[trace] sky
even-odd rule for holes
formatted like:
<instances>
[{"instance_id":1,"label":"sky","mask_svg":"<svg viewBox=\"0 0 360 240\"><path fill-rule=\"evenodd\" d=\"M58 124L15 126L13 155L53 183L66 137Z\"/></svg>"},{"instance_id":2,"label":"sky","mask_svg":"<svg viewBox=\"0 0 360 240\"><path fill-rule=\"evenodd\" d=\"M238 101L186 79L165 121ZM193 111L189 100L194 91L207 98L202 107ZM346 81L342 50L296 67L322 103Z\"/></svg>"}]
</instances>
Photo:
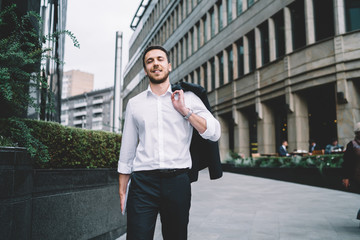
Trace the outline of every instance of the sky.
<instances>
[{"instance_id":1,"label":"sky","mask_svg":"<svg viewBox=\"0 0 360 240\"><path fill-rule=\"evenodd\" d=\"M123 31L123 43L122 70L128 62L128 56L129 42L133 31L130 27L131 22L142 0L68 0L67 12L66 29L72 32L76 37L80 44L80 49L74 47L70 38L66 36L65 45L65 60L64 71L73 70L78 70L94 74L94 90L101 89L108 87L113 86L114 80L115 52L115 41L116 31Z\"/></svg>"}]
</instances>

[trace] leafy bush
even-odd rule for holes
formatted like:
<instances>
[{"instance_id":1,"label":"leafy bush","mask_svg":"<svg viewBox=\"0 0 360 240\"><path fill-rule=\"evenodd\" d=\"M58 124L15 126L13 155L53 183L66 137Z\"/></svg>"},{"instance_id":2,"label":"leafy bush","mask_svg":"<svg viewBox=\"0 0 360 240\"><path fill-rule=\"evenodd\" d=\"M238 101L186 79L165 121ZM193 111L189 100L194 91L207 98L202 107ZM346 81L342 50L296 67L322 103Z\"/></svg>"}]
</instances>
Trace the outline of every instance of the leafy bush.
<instances>
[{"instance_id":1,"label":"leafy bush","mask_svg":"<svg viewBox=\"0 0 360 240\"><path fill-rule=\"evenodd\" d=\"M233 164L237 167L247 167L278 168L309 168L314 167L318 168L321 173L323 168L332 168L341 167L343 162L343 154L338 154L320 155L310 156L312 155L301 157L302 156L280 157L265 157L253 158L249 157L247 158L243 158L240 156L232 153L226 161L228 164Z\"/></svg>"},{"instance_id":2,"label":"leafy bush","mask_svg":"<svg viewBox=\"0 0 360 240\"><path fill-rule=\"evenodd\" d=\"M26 119L14 121L11 119L2 119L0 122L0 134L11 140L19 145L27 148L33 160L35 168L116 168L118 160L121 140L121 135L108 132L87 130L63 126L57 123L32 120ZM14 125L20 122L23 124L22 128L24 133L14 129ZM18 125L15 129L20 129Z\"/></svg>"}]
</instances>

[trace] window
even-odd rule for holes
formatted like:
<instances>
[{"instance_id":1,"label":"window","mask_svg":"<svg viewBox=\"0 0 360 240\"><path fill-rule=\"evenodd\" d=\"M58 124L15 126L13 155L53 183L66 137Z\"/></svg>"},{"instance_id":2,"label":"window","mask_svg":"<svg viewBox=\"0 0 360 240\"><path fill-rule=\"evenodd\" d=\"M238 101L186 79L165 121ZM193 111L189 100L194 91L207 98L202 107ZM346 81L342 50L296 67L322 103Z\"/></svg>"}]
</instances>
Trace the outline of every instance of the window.
<instances>
[{"instance_id":1,"label":"window","mask_svg":"<svg viewBox=\"0 0 360 240\"><path fill-rule=\"evenodd\" d=\"M285 55L285 32L284 19L284 15L283 10L281 10L272 17L274 21L275 27L275 34L276 54L276 58L278 58L284 55Z\"/></svg>"},{"instance_id":2,"label":"window","mask_svg":"<svg viewBox=\"0 0 360 240\"><path fill-rule=\"evenodd\" d=\"M196 42L194 31L192 28L190 32L191 34L191 44L190 55L192 55L195 51L195 40Z\"/></svg>"},{"instance_id":3,"label":"window","mask_svg":"<svg viewBox=\"0 0 360 240\"><path fill-rule=\"evenodd\" d=\"M214 90L216 85L215 82L216 84L215 65L215 58L213 58L210 60L211 70L211 90Z\"/></svg>"},{"instance_id":4,"label":"window","mask_svg":"<svg viewBox=\"0 0 360 240\"><path fill-rule=\"evenodd\" d=\"M210 19L211 23L211 36L212 38L215 34L215 16L214 9L211 9L210 11L210 15L211 21Z\"/></svg>"},{"instance_id":5,"label":"window","mask_svg":"<svg viewBox=\"0 0 360 240\"><path fill-rule=\"evenodd\" d=\"M248 39L249 58L249 72L251 72L255 70L256 68L256 60L255 43L254 30L251 31L251 32L246 35Z\"/></svg>"},{"instance_id":6,"label":"window","mask_svg":"<svg viewBox=\"0 0 360 240\"><path fill-rule=\"evenodd\" d=\"M200 84L201 82L201 70L199 67L196 71L197 80L197 84Z\"/></svg>"},{"instance_id":7,"label":"window","mask_svg":"<svg viewBox=\"0 0 360 240\"><path fill-rule=\"evenodd\" d=\"M243 5L242 1L244 0L237 0L237 16L240 16L243 10Z\"/></svg>"},{"instance_id":8,"label":"window","mask_svg":"<svg viewBox=\"0 0 360 240\"><path fill-rule=\"evenodd\" d=\"M289 5L290 13L291 11L292 29L293 46L294 50L302 47L306 45L306 37L305 24L304 5L304 1L296 1Z\"/></svg>"},{"instance_id":9,"label":"window","mask_svg":"<svg viewBox=\"0 0 360 240\"><path fill-rule=\"evenodd\" d=\"M203 44L205 44L207 40L207 27L208 29L207 22L206 14L203 18L203 26L204 40Z\"/></svg>"},{"instance_id":10,"label":"window","mask_svg":"<svg viewBox=\"0 0 360 240\"><path fill-rule=\"evenodd\" d=\"M199 21L196 25L197 37L197 49L199 49L201 45L201 32L200 25Z\"/></svg>"},{"instance_id":11,"label":"window","mask_svg":"<svg viewBox=\"0 0 360 240\"><path fill-rule=\"evenodd\" d=\"M204 86L203 86L207 92L208 90L208 74L207 63L205 63L204 65L203 63L204 75Z\"/></svg>"},{"instance_id":12,"label":"window","mask_svg":"<svg viewBox=\"0 0 360 240\"><path fill-rule=\"evenodd\" d=\"M248 8L252 6L254 4L254 0L247 0Z\"/></svg>"},{"instance_id":13,"label":"window","mask_svg":"<svg viewBox=\"0 0 360 240\"><path fill-rule=\"evenodd\" d=\"M190 75L190 79L191 83L194 83L194 72L191 72Z\"/></svg>"},{"instance_id":14,"label":"window","mask_svg":"<svg viewBox=\"0 0 360 240\"><path fill-rule=\"evenodd\" d=\"M224 57L222 52L218 54L219 66L219 86L225 85L224 84Z\"/></svg>"},{"instance_id":15,"label":"window","mask_svg":"<svg viewBox=\"0 0 360 240\"><path fill-rule=\"evenodd\" d=\"M230 23L232 20L232 0L227 0L227 23Z\"/></svg>"},{"instance_id":16,"label":"window","mask_svg":"<svg viewBox=\"0 0 360 240\"><path fill-rule=\"evenodd\" d=\"M239 39L236 43L237 47L237 63L238 73L238 77L240 77L244 75L244 54L243 39Z\"/></svg>"},{"instance_id":17,"label":"window","mask_svg":"<svg viewBox=\"0 0 360 240\"><path fill-rule=\"evenodd\" d=\"M187 59L188 55L188 46L189 48L188 39L188 35L186 34L184 38L183 45L183 51L184 49L183 57L183 61L185 61Z\"/></svg>"},{"instance_id":18,"label":"window","mask_svg":"<svg viewBox=\"0 0 360 240\"><path fill-rule=\"evenodd\" d=\"M268 25L268 21L265 21L259 26L261 42L262 63L262 65L263 65L269 62L269 36Z\"/></svg>"},{"instance_id":19,"label":"window","mask_svg":"<svg viewBox=\"0 0 360 240\"><path fill-rule=\"evenodd\" d=\"M348 32L360 29L360 1L358 0L345 0L345 5L346 25L346 31Z\"/></svg>"},{"instance_id":20,"label":"window","mask_svg":"<svg viewBox=\"0 0 360 240\"><path fill-rule=\"evenodd\" d=\"M332 2L333 1L325 0L315 0L317 1L313 1L314 12L315 28L315 33L316 41L317 41L330 37L334 36L335 31L334 30L335 26L334 25L334 8Z\"/></svg>"},{"instance_id":21,"label":"window","mask_svg":"<svg viewBox=\"0 0 360 240\"><path fill-rule=\"evenodd\" d=\"M222 1L219 1L218 4L218 31L220 32L223 27L223 6Z\"/></svg>"},{"instance_id":22,"label":"window","mask_svg":"<svg viewBox=\"0 0 360 240\"><path fill-rule=\"evenodd\" d=\"M226 51L227 51L228 63L228 81L231 82L233 81L233 50L231 45Z\"/></svg>"}]
</instances>

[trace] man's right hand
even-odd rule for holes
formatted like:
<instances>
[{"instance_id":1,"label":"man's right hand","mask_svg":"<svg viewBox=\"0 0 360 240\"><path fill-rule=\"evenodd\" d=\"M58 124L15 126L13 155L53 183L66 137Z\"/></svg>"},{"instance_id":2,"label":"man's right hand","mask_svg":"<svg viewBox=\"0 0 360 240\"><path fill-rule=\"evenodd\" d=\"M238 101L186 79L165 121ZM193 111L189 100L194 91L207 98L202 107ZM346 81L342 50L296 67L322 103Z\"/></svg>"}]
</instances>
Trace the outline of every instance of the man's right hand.
<instances>
[{"instance_id":1,"label":"man's right hand","mask_svg":"<svg viewBox=\"0 0 360 240\"><path fill-rule=\"evenodd\" d=\"M128 183L130 178L130 174L119 174L119 191L120 201L121 211L123 215L125 212L125 208L126 192Z\"/></svg>"},{"instance_id":2,"label":"man's right hand","mask_svg":"<svg viewBox=\"0 0 360 240\"><path fill-rule=\"evenodd\" d=\"M349 179L343 179L342 182L346 189L347 188L350 186Z\"/></svg>"}]
</instances>

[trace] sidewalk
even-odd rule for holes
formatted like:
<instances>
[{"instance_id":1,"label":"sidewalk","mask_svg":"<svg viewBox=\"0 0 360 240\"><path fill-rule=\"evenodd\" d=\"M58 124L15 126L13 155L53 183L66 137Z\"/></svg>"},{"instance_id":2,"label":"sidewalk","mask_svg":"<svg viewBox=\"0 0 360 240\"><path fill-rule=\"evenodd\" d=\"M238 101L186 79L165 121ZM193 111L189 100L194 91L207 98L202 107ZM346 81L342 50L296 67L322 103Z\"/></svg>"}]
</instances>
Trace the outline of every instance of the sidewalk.
<instances>
[{"instance_id":1,"label":"sidewalk","mask_svg":"<svg viewBox=\"0 0 360 240\"><path fill-rule=\"evenodd\" d=\"M256 240L261 239L305 240L309 239L320 240L356 240L360 239L360 230L359 225L360 221L355 219L357 212L360 207L360 195L339 191L273 180L230 173L225 172L223 178L214 181L209 179L207 171L202 171L199 177L199 181L192 184L192 204L190 213L189 232L189 240L238 240L247 239ZM154 240L161 240L161 224L158 220ZM116 240L126 240L126 234Z\"/></svg>"}]
</instances>

